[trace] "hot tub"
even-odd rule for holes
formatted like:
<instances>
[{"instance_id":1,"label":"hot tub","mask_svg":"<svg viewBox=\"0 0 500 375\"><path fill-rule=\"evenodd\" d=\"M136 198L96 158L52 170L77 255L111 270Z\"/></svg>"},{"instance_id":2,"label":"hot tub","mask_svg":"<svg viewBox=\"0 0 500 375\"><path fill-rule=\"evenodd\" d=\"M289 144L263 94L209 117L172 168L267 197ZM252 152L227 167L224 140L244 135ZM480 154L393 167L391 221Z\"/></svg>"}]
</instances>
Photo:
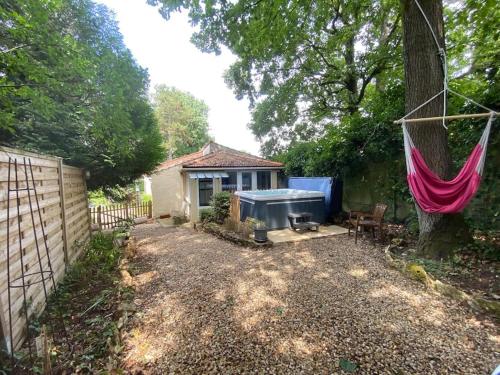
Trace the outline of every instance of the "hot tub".
<instances>
[{"instance_id":1,"label":"hot tub","mask_svg":"<svg viewBox=\"0 0 500 375\"><path fill-rule=\"evenodd\" d=\"M323 224L325 220L325 196L324 192L289 189L273 189L269 190L247 191L239 191L235 192L240 198L240 218L243 222L248 216L265 222L269 229L279 229L289 227L288 214L293 213L308 212L312 213L312 220Z\"/></svg>"}]
</instances>

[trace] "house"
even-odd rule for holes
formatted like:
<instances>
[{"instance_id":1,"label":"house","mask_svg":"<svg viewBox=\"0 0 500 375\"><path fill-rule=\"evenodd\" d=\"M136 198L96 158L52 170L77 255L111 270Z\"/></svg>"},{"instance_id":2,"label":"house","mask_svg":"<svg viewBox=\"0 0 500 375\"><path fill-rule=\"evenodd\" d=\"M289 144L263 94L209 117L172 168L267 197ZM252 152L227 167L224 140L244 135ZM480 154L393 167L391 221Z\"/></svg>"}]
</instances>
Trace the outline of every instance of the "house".
<instances>
[{"instance_id":1,"label":"house","mask_svg":"<svg viewBox=\"0 0 500 375\"><path fill-rule=\"evenodd\" d=\"M185 215L191 221L199 221L199 210L208 206L213 194L222 191L257 190L274 189L278 187L278 172L283 169L283 163L268 160L229 148L213 142L209 142L198 151L178 158L166 161L160 165L151 177L153 205L153 217L158 217L164 215Z\"/></svg>"}]
</instances>

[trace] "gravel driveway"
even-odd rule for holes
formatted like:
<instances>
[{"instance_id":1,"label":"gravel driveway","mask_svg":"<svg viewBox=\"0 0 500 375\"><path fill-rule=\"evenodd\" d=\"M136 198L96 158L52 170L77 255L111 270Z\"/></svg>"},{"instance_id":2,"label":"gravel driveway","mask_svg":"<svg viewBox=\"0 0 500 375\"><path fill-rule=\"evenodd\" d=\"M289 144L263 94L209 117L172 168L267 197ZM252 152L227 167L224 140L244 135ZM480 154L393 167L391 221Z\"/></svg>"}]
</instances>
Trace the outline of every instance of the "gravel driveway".
<instances>
[{"instance_id":1,"label":"gravel driveway","mask_svg":"<svg viewBox=\"0 0 500 375\"><path fill-rule=\"evenodd\" d=\"M125 338L124 366L133 373L222 373L339 374L348 373L338 365L342 359L358 365L355 374L489 374L500 361L498 327L490 321L477 318L466 308L449 299L427 292L424 287L386 266L381 251L368 243L354 244L354 240L344 235L292 244L283 244L261 251L241 248L206 234L183 228L167 228L152 224L137 226L134 233L138 240L138 253L134 263L137 313L130 323Z\"/></svg>"}]
</instances>

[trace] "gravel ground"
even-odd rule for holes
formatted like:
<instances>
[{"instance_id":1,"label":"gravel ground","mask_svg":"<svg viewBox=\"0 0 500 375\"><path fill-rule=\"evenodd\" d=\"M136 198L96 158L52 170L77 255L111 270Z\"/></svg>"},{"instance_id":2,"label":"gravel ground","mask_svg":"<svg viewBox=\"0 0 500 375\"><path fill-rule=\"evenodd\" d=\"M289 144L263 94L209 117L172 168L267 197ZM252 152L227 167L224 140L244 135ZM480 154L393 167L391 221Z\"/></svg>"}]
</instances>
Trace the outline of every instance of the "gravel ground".
<instances>
[{"instance_id":1,"label":"gravel ground","mask_svg":"<svg viewBox=\"0 0 500 375\"><path fill-rule=\"evenodd\" d=\"M137 313L129 325L125 339L124 367L130 372L151 374L188 373L344 374L339 364L342 358L358 365L355 374L489 374L500 361L498 327L490 321L475 317L469 309L449 299L427 292L422 285L407 279L398 272L387 267L380 250L368 242L355 245L354 240L344 235L292 244L283 244L261 251L241 248L206 234L183 228L164 228L152 223L136 227L134 235L138 238L138 253L134 263Z\"/></svg>"}]
</instances>

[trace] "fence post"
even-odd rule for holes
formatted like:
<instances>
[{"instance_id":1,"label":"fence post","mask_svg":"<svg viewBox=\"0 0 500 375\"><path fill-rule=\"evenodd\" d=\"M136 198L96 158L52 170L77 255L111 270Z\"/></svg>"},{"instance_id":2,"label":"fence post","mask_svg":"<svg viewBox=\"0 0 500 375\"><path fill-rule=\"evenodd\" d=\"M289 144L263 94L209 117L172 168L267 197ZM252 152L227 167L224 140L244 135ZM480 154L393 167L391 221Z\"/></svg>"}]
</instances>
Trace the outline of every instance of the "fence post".
<instances>
[{"instance_id":1,"label":"fence post","mask_svg":"<svg viewBox=\"0 0 500 375\"><path fill-rule=\"evenodd\" d=\"M63 162L62 158L58 158L58 169L59 173L58 180L59 184L60 200L61 209L62 229L63 248L64 256L65 267L67 267L69 262L68 255L68 247L67 234L66 219L65 194L64 187L63 166Z\"/></svg>"},{"instance_id":2,"label":"fence post","mask_svg":"<svg viewBox=\"0 0 500 375\"><path fill-rule=\"evenodd\" d=\"M152 218L152 201L149 201L148 204L148 218Z\"/></svg>"},{"instance_id":3,"label":"fence post","mask_svg":"<svg viewBox=\"0 0 500 375\"><path fill-rule=\"evenodd\" d=\"M129 205L127 201L125 204L125 219L129 219Z\"/></svg>"},{"instance_id":4,"label":"fence post","mask_svg":"<svg viewBox=\"0 0 500 375\"><path fill-rule=\"evenodd\" d=\"M97 222L99 230L102 231L101 213L101 206L100 204L97 208Z\"/></svg>"},{"instance_id":5,"label":"fence post","mask_svg":"<svg viewBox=\"0 0 500 375\"><path fill-rule=\"evenodd\" d=\"M87 175L85 170L82 170L82 176L84 187L84 192L85 194L88 219L89 238L91 238L92 234L92 217L91 210L89 202L89 196L87 188L87 184L86 181Z\"/></svg>"}]
</instances>

